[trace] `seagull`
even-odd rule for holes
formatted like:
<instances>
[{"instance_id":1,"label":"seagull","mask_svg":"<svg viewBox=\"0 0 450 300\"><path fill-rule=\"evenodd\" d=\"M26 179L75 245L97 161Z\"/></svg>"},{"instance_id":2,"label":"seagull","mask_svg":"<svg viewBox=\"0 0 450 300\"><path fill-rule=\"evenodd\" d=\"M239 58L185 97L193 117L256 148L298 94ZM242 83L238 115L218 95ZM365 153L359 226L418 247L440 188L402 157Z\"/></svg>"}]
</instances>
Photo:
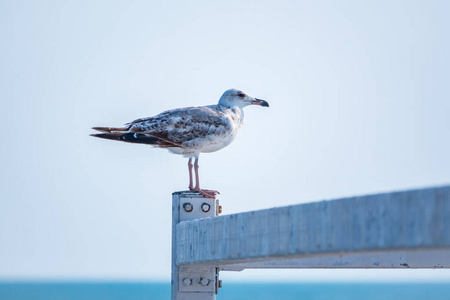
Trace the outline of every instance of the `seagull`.
<instances>
[{"instance_id":1,"label":"seagull","mask_svg":"<svg viewBox=\"0 0 450 300\"><path fill-rule=\"evenodd\" d=\"M90 136L106 139L132 143L145 144L160 148L166 149L175 154L182 155L188 159L189 183L189 190L195 191L208 198L215 198L218 191L201 189L199 181L198 162L200 153L208 153L217 151L227 146L232 142L243 125L244 117L243 108L249 105L256 105L264 107L270 107L267 101L255 98L237 89L229 89L221 96L217 105L202 106L181 108L166 111L152 117L143 118L127 123L122 127L93 127L92 129L101 132ZM192 168L195 173L195 186L193 185ZM194 164L191 163L194 158Z\"/></svg>"}]
</instances>

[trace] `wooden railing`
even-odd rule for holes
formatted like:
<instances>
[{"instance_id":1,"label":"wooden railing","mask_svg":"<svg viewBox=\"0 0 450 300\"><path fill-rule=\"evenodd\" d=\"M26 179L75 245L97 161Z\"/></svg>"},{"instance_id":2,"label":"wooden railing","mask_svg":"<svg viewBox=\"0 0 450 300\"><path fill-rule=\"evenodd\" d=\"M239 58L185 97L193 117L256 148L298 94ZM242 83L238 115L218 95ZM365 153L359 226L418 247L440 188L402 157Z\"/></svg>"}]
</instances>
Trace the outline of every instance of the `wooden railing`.
<instances>
[{"instance_id":1,"label":"wooden railing","mask_svg":"<svg viewBox=\"0 0 450 300\"><path fill-rule=\"evenodd\" d=\"M238 271L248 268L450 268L450 186L440 187L356 197L289 206L222 216L218 216L219 207L217 200L204 198L197 193L189 192L177 192L173 194L172 262L172 299L214 299L221 282L218 278L219 270Z\"/></svg>"}]
</instances>

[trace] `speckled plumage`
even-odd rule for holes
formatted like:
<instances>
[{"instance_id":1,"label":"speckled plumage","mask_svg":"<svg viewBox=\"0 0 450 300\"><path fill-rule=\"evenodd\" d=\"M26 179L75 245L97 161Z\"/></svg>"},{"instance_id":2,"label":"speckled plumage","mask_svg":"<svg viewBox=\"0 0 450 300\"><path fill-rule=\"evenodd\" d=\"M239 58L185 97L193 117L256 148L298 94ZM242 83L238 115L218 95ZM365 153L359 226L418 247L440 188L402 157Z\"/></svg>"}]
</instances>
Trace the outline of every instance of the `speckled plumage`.
<instances>
[{"instance_id":1,"label":"speckled plumage","mask_svg":"<svg viewBox=\"0 0 450 300\"><path fill-rule=\"evenodd\" d=\"M230 143L234 138L242 125L244 116L241 109L229 108L218 105L201 107L193 107L170 110L153 117L145 118L136 120L127 124L129 127L128 131L152 136L167 142L158 147L168 148L172 152L178 154L191 155L197 153L217 151Z\"/></svg>"},{"instance_id":2,"label":"speckled plumage","mask_svg":"<svg viewBox=\"0 0 450 300\"><path fill-rule=\"evenodd\" d=\"M103 133L91 135L96 137L132 143L139 143L167 149L173 153L183 155L190 158L195 158L196 173L198 182L198 160L199 154L217 151L227 146L233 141L243 124L244 118L243 106L252 105L269 106L266 101L254 98L237 89L230 89L223 94L217 105L181 108L169 110L152 117L138 119L127 124L123 127L118 128L110 127L94 127L92 128ZM190 173L190 189L192 185L192 177ZM190 171L192 167L191 161L189 159ZM197 183L196 190L201 191Z\"/></svg>"}]
</instances>

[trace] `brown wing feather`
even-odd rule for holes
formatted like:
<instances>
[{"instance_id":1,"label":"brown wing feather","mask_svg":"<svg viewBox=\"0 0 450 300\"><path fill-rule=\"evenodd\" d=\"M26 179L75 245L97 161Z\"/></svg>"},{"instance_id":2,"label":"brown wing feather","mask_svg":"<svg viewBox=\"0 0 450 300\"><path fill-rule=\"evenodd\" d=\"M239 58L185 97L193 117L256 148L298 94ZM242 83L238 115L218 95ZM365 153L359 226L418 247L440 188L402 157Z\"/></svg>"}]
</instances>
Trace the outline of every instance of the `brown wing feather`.
<instances>
[{"instance_id":1,"label":"brown wing feather","mask_svg":"<svg viewBox=\"0 0 450 300\"><path fill-rule=\"evenodd\" d=\"M169 143L180 146L184 143L200 137L203 137L221 128L232 126L227 118L223 118L223 114L217 110L213 110L208 107L190 107L192 108L178 109L164 112L154 117L141 119L136 120L128 124L131 132L142 133L154 136Z\"/></svg>"},{"instance_id":2,"label":"brown wing feather","mask_svg":"<svg viewBox=\"0 0 450 300\"><path fill-rule=\"evenodd\" d=\"M131 127L129 126L125 127L92 127L92 129L93 129L100 132L109 133L114 132L129 131L127 130Z\"/></svg>"},{"instance_id":3,"label":"brown wing feather","mask_svg":"<svg viewBox=\"0 0 450 300\"><path fill-rule=\"evenodd\" d=\"M157 146L161 148L169 148L180 147L180 146L160 139L156 137L145 134L129 132L106 132L108 133L91 134L91 136L99 138L106 139L131 143L145 144L150 145Z\"/></svg>"}]
</instances>

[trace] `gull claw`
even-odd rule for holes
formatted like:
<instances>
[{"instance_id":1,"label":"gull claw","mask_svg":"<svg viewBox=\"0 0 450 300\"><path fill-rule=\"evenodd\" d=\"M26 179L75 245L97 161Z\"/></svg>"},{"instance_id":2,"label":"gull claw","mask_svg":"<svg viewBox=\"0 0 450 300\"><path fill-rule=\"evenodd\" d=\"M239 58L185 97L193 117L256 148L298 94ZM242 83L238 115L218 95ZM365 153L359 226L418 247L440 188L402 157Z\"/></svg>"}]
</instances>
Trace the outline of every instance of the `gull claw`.
<instances>
[{"instance_id":1,"label":"gull claw","mask_svg":"<svg viewBox=\"0 0 450 300\"><path fill-rule=\"evenodd\" d=\"M207 198L211 198L214 199L217 194L221 194L217 191L213 190L202 189L198 189L195 191L199 192L199 193Z\"/></svg>"}]
</instances>

